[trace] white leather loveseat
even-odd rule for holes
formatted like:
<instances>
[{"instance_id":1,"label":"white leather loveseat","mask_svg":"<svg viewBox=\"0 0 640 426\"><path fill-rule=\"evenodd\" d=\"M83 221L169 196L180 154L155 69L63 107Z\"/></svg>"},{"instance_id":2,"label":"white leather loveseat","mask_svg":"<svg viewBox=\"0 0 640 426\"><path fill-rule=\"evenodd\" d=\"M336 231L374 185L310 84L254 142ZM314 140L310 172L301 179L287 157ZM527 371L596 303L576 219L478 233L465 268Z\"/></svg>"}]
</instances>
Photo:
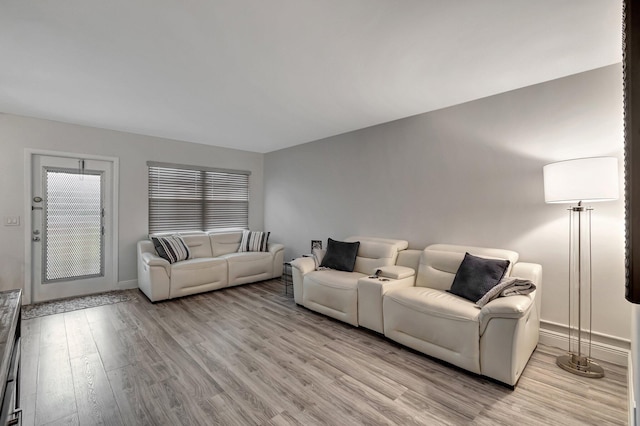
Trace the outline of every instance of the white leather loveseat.
<instances>
[{"instance_id":1,"label":"white leather loveseat","mask_svg":"<svg viewBox=\"0 0 640 426\"><path fill-rule=\"evenodd\" d=\"M250 283L282 276L284 245L276 243L268 243L266 252L238 252L242 236L242 231L218 233L192 232L180 235L187 245L192 257L172 264L159 256L150 240L139 241L137 245L138 259L138 286L152 302L184 296L242 284Z\"/></svg>"},{"instance_id":2,"label":"white leather loveseat","mask_svg":"<svg viewBox=\"0 0 640 426\"><path fill-rule=\"evenodd\" d=\"M353 325L366 327L384 334L388 338L416 350L478 374L492 378L511 386L515 385L538 342L542 269L539 264L518 263L518 253L506 250L441 244L428 246L425 250L401 250L395 262L396 271L416 271L409 277L394 279L393 273L386 274L388 281L360 277L357 289L358 306L357 317L374 321L346 321ZM530 280L538 289L530 294L496 298L480 308L475 303L447 292L451 287L457 271L467 252L478 257L509 260L510 264L504 275ZM317 275L330 271L308 271L308 261L300 262L296 259L293 271L295 301L300 304L297 292L303 290L302 304L307 308L327 314L305 300L304 293L307 289L307 275L312 274ZM380 302L372 303L363 303L374 294ZM373 294L367 284L375 286ZM329 282L329 274L323 277ZM332 305L340 305L334 299ZM329 315L341 320L338 315ZM341 297L334 292L333 297Z\"/></svg>"}]
</instances>

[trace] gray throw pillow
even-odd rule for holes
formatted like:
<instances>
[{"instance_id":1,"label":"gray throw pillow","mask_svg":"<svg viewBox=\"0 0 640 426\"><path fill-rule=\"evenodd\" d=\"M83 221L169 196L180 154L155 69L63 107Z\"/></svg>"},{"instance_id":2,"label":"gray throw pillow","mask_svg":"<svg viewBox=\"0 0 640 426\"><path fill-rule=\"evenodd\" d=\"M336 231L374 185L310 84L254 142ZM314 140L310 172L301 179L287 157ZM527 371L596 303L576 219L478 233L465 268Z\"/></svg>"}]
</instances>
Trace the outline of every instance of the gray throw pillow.
<instances>
[{"instance_id":1,"label":"gray throw pillow","mask_svg":"<svg viewBox=\"0 0 640 426\"><path fill-rule=\"evenodd\" d=\"M360 242L343 242L334 240L329 237L326 253L322 260L321 267L326 267L332 269L350 272L353 272L357 254L359 248Z\"/></svg>"},{"instance_id":2,"label":"gray throw pillow","mask_svg":"<svg viewBox=\"0 0 640 426\"><path fill-rule=\"evenodd\" d=\"M457 272L449 292L469 300L475 303L479 300L490 290L500 282L510 264L510 260L491 259L487 259L479 257L466 253L464 258Z\"/></svg>"}]
</instances>

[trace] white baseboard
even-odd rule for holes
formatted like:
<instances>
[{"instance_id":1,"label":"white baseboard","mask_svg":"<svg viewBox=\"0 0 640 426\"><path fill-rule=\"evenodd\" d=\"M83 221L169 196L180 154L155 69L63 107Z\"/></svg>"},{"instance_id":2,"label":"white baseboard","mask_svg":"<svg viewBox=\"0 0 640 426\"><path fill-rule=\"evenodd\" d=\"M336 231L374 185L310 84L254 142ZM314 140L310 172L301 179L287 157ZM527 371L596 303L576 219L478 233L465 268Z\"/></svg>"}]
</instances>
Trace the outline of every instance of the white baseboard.
<instances>
[{"instance_id":1,"label":"white baseboard","mask_svg":"<svg viewBox=\"0 0 640 426\"><path fill-rule=\"evenodd\" d=\"M116 286L117 290L133 289L138 287L138 281L136 280L130 280L126 281L119 281Z\"/></svg>"},{"instance_id":2,"label":"white baseboard","mask_svg":"<svg viewBox=\"0 0 640 426\"><path fill-rule=\"evenodd\" d=\"M597 333L593 333L592 339L591 354L593 359L609 362L618 365L627 366L629 362L630 346L630 341L622 338ZM546 345L563 349L568 349L569 342L568 337L568 327L562 324L545 321L540 322L539 342Z\"/></svg>"}]
</instances>

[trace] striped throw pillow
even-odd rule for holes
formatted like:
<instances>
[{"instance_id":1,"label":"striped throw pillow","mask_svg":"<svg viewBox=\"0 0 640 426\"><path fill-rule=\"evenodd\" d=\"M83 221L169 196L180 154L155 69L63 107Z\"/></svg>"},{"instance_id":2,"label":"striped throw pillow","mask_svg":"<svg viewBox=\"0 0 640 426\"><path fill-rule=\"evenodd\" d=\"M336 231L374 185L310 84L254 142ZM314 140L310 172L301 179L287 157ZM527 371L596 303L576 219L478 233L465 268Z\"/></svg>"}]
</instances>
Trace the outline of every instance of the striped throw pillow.
<instances>
[{"instance_id":1,"label":"striped throw pillow","mask_svg":"<svg viewBox=\"0 0 640 426\"><path fill-rule=\"evenodd\" d=\"M267 247L268 239L270 235L270 232L266 232L252 231L244 230L238 252L267 252Z\"/></svg>"},{"instance_id":2,"label":"striped throw pillow","mask_svg":"<svg viewBox=\"0 0 640 426\"><path fill-rule=\"evenodd\" d=\"M180 235L174 233L174 235L159 237L150 237L159 256L165 259L171 263L174 263L183 260L189 259L191 256L190 250Z\"/></svg>"}]
</instances>

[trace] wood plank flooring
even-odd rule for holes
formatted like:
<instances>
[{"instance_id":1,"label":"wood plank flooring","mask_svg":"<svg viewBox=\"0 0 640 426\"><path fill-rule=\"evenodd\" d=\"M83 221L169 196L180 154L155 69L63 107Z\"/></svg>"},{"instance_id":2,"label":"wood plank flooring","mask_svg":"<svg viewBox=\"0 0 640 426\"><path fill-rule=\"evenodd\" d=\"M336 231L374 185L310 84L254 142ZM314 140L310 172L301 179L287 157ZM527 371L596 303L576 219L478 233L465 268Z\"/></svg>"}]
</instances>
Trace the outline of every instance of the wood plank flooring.
<instances>
[{"instance_id":1,"label":"wood plank flooring","mask_svg":"<svg viewBox=\"0 0 640 426\"><path fill-rule=\"evenodd\" d=\"M23 321L22 400L24 425L355 425L359 424L380 425L624 425L627 418L626 368L605 363L606 377L598 380L581 378L555 367L555 356L562 351L540 345L526 368L515 391L407 349L375 333L344 324L295 305L278 280L236 287L152 305L140 292L137 300Z\"/></svg>"}]
</instances>

